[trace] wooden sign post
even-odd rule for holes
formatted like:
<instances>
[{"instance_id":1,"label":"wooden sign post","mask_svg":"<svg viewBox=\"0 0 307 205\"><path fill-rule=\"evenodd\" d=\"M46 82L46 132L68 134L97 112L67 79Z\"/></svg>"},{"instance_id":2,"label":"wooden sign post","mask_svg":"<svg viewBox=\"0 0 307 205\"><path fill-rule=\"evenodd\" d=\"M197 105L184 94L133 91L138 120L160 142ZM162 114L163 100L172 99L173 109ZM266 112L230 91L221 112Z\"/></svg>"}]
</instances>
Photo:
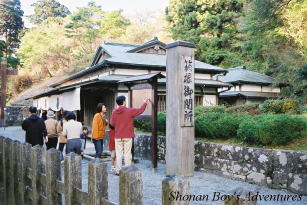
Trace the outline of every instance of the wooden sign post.
<instances>
[{"instance_id":1,"label":"wooden sign post","mask_svg":"<svg viewBox=\"0 0 307 205\"><path fill-rule=\"evenodd\" d=\"M167 52L166 66L167 68L167 81L166 115L166 175L194 176L194 137L195 133L194 128L194 95L195 91L194 80L194 44L182 41L177 41L166 46Z\"/></svg>"},{"instance_id":2,"label":"wooden sign post","mask_svg":"<svg viewBox=\"0 0 307 205\"><path fill-rule=\"evenodd\" d=\"M6 91L7 73L7 62L6 58L2 58L0 59L1 63L1 71L0 69L1 75L1 86L0 107L0 128L1 126L5 127L5 117L4 113L6 104Z\"/></svg>"},{"instance_id":3,"label":"wooden sign post","mask_svg":"<svg viewBox=\"0 0 307 205\"><path fill-rule=\"evenodd\" d=\"M0 98L0 128L1 126L5 127L6 126L5 121L5 116L6 98L6 92L7 76L10 75L17 75L16 70L12 69L7 69L7 59L3 57L1 58L0 59L1 63L0 72L1 83Z\"/></svg>"}]
</instances>

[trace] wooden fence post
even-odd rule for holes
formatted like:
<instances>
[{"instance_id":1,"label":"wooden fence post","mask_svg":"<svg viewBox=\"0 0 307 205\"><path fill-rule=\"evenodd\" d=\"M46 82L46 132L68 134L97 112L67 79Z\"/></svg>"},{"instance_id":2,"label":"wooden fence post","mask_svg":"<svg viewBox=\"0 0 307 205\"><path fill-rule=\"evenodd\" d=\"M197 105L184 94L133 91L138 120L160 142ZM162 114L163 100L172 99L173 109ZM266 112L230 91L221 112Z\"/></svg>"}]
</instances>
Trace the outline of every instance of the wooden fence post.
<instances>
[{"instance_id":1,"label":"wooden fence post","mask_svg":"<svg viewBox=\"0 0 307 205\"><path fill-rule=\"evenodd\" d=\"M42 186L40 183L39 179L39 175L44 172L43 155L43 150L41 146L37 145L32 148L31 156L32 164L31 170L32 168L31 180L32 178L32 200L33 198L32 204L35 205L40 204L40 198L42 191Z\"/></svg>"},{"instance_id":2,"label":"wooden fence post","mask_svg":"<svg viewBox=\"0 0 307 205\"><path fill-rule=\"evenodd\" d=\"M106 164L100 159L95 159L89 162L88 169L89 170L88 177L88 189L89 199L88 197L89 202L87 202L91 205L97 205L101 204L104 199L108 200L108 181L107 164Z\"/></svg>"},{"instance_id":3,"label":"wooden fence post","mask_svg":"<svg viewBox=\"0 0 307 205\"><path fill-rule=\"evenodd\" d=\"M58 193L56 189L56 180L61 181L61 168L60 155L60 151L57 150L52 148L47 151L46 156L46 179L47 195L48 203L49 205L62 204L62 199L61 194Z\"/></svg>"},{"instance_id":4,"label":"wooden fence post","mask_svg":"<svg viewBox=\"0 0 307 205\"><path fill-rule=\"evenodd\" d=\"M5 159L4 161L5 153L5 138L1 136L0 139L0 201L4 203L5 201L5 184L6 184L5 179L6 179L5 174Z\"/></svg>"},{"instance_id":5,"label":"wooden fence post","mask_svg":"<svg viewBox=\"0 0 307 205\"><path fill-rule=\"evenodd\" d=\"M119 187L119 199L120 205L132 205L130 204L137 205L141 205L144 203L142 202L143 196L143 190L142 173L138 168L133 165L131 165L131 166L123 168L120 172Z\"/></svg>"},{"instance_id":6,"label":"wooden fence post","mask_svg":"<svg viewBox=\"0 0 307 205\"><path fill-rule=\"evenodd\" d=\"M189 194L189 182L182 179L182 178L174 176L169 176L171 177L166 177L162 182L162 205L185 205L189 204L189 202L184 200L175 200L177 199L173 197L171 197L175 195L175 193L180 193L181 195L185 195Z\"/></svg>"},{"instance_id":7,"label":"wooden fence post","mask_svg":"<svg viewBox=\"0 0 307 205\"><path fill-rule=\"evenodd\" d=\"M72 205L79 204L75 199L74 188L82 188L81 168L81 156L78 155L74 153L70 153L69 155L66 155L64 163L64 175L65 201L65 205Z\"/></svg>"},{"instance_id":8,"label":"wooden fence post","mask_svg":"<svg viewBox=\"0 0 307 205\"><path fill-rule=\"evenodd\" d=\"M5 152L6 158L5 157L6 163L6 178L7 176L6 186L7 194L6 192L7 200L7 204L15 205L14 195L14 170L13 161L14 145L12 140L11 139L7 139L6 142L6 154Z\"/></svg>"},{"instance_id":9,"label":"wooden fence post","mask_svg":"<svg viewBox=\"0 0 307 205\"><path fill-rule=\"evenodd\" d=\"M32 147L30 144L26 143L24 144L22 144L22 150L21 154L20 152L22 161L21 164L21 181L20 192L24 193L22 194L24 195L22 200L25 202L21 204L32 204L32 199L31 201L32 193L31 191L30 193L30 188L32 184L32 179L29 179L28 176L28 171L31 167L31 159Z\"/></svg>"},{"instance_id":10,"label":"wooden fence post","mask_svg":"<svg viewBox=\"0 0 307 205\"><path fill-rule=\"evenodd\" d=\"M13 152L13 167L14 173L13 171L14 185L14 194L15 204L18 204L16 205L22 204L21 201L21 193L19 192L20 188L20 182L21 178L20 171L20 167L19 169L21 162L20 157L20 153L22 148L21 147L21 143L18 141L14 141L13 144L14 147Z\"/></svg>"},{"instance_id":11,"label":"wooden fence post","mask_svg":"<svg viewBox=\"0 0 307 205\"><path fill-rule=\"evenodd\" d=\"M245 190L241 188L238 188L230 192L235 194L233 195L228 195L228 196L227 200L224 201L224 205L256 205L257 201L255 200L249 200L253 198L254 198L255 195L256 194L248 190Z\"/></svg>"}]
</instances>

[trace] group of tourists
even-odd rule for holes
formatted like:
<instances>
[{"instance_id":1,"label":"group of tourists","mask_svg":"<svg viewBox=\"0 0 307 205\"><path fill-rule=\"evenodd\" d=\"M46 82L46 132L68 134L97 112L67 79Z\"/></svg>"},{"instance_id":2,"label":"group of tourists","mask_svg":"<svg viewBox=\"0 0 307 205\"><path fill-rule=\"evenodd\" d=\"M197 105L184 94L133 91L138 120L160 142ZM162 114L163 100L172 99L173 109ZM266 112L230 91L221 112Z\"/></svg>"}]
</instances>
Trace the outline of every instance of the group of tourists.
<instances>
[{"instance_id":1,"label":"group of tourists","mask_svg":"<svg viewBox=\"0 0 307 205\"><path fill-rule=\"evenodd\" d=\"M109 134L109 149L111 153L112 172L118 175L120 170L122 167L122 159L124 159L124 166L131 166L132 156L131 150L132 148L132 139L134 136L134 128L133 121L135 117L141 114L145 111L146 107L150 100L146 99L140 108L130 108L126 107L126 100L125 96L119 96L115 99L118 106L112 113L110 123L106 117L107 107L102 103L97 104L97 110L92 122L92 131L91 136L96 152L95 157L100 158L103 152L103 141L108 125L110 129ZM83 156L86 145L86 138L88 138L89 132L88 128L76 120L76 116L74 112L64 111L62 115L62 119L58 122L55 118L55 114L52 110L47 111L45 120L37 115L37 107L29 107L30 116L22 122L22 129L26 131L26 142L31 144L33 146L46 144L46 149L57 148L61 151L61 160L64 159L63 154L64 148L66 144L66 154L74 152Z\"/></svg>"},{"instance_id":2,"label":"group of tourists","mask_svg":"<svg viewBox=\"0 0 307 205\"><path fill-rule=\"evenodd\" d=\"M33 146L38 145L42 145L46 144L46 149L57 148L61 151L61 160L63 160L63 152L66 145L66 154L74 152L83 156L84 150L86 145L85 140L88 134L88 127L83 127L80 122L76 121L76 116L73 112L65 111L63 113L63 118L59 121L55 120L55 113L50 110L46 113L46 119L42 118L37 115L37 107L29 107L30 117L24 120L22 124L22 129L26 131L26 142Z\"/></svg>"}]
</instances>

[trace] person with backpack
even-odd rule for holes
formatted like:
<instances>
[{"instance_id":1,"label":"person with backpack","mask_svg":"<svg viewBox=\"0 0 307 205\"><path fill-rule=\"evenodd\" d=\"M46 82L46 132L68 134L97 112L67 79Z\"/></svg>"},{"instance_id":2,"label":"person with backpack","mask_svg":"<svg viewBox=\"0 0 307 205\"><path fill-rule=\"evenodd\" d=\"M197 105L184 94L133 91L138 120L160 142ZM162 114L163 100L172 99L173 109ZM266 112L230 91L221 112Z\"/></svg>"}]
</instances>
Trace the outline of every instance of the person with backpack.
<instances>
[{"instance_id":1,"label":"person with backpack","mask_svg":"<svg viewBox=\"0 0 307 205\"><path fill-rule=\"evenodd\" d=\"M47 120L45 120L45 123L47 131L48 142L47 143L46 142L47 150L51 148L57 148L58 141L58 137L59 129L57 120L54 119L55 115L53 111L52 112L51 110L47 112Z\"/></svg>"}]
</instances>

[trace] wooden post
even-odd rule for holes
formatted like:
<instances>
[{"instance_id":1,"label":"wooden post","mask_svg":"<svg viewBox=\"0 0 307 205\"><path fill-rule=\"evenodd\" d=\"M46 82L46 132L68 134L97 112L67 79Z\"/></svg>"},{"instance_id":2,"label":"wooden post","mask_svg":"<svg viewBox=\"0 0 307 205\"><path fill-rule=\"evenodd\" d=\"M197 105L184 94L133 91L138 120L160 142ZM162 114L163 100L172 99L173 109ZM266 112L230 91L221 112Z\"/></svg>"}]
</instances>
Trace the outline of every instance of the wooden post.
<instances>
[{"instance_id":1,"label":"wooden post","mask_svg":"<svg viewBox=\"0 0 307 205\"><path fill-rule=\"evenodd\" d=\"M243 190L242 188L239 188L232 191L230 192L235 194L233 195L229 195L227 199L224 201L224 205L255 205L257 204L257 200L252 200L254 199L252 198L257 199L255 193L252 192L247 190Z\"/></svg>"},{"instance_id":2,"label":"wooden post","mask_svg":"<svg viewBox=\"0 0 307 205\"><path fill-rule=\"evenodd\" d=\"M7 74L7 59L3 57L1 59L0 57L1 65L0 71L1 83L1 87L0 94L1 92L0 99L0 127L3 126L5 126L5 120L4 109L6 105L6 92Z\"/></svg>"},{"instance_id":3,"label":"wooden post","mask_svg":"<svg viewBox=\"0 0 307 205\"><path fill-rule=\"evenodd\" d=\"M40 196L42 192L42 186L40 183L39 179L39 175L44 172L44 166L42 158L43 158L43 150L41 146L37 145L32 148L31 156L32 164L31 168L32 170L31 176L32 184L32 200L33 198L32 204L35 205L40 204Z\"/></svg>"},{"instance_id":4,"label":"wooden post","mask_svg":"<svg viewBox=\"0 0 307 205\"><path fill-rule=\"evenodd\" d=\"M11 139L7 139L6 142L6 174L7 178L6 185L7 194L6 192L7 199L7 203L15 205L14 190L14 172L13 159L14 145L12 140Z\"/></svg>"},{"instance_id":5,"label":"wooden post","mask_svg":"<svg viewBox=\"0 0 307 205\"><path fill-rule=\"evenodd\" d=\"M95 205L97 205L102 204L103 199L108 199L108 181L107 164L106 164L100 159L95 159L91 161L90 161L88 165L88 171L89 169L88 176L88 188L89 200L88 204Z\"/></svg>"},{"instance_id":6,"label":"wooden post","mask_svg":"<svg viewBox=\"0 0 307 205\"><path fill-rule=\"evenodd\" d=\"M190 43L182 41L177 41L166 46L167 52L167 58L166 62L167 70L167 89L166 128L166 175L193 176L194 172L194 89L194 45Z\"/></svg>"},{"instance_id":7,"label":"wooden post","mask_svg":"<svg viewBox=\"0 0 307 205\"><path fill-rule=\"evenodd\" d=\"M21 172L21 183L19 187L22 196L21 197L21 204L32 204L32 200L29 198L32 196L28 195L31 193L28 190L29 187L31 187L31 181L32 180L28 179L28 169L31 168L31 153L32 147L30 144L26 143L21 145L22 146L22 150L20 154L21 156L21 168L20 166Z\"/></svg>"},{"instance_id":8,"label":"wooden post","mask_svg":"<svg viewBox=\"0 0 307 205\"><path fill-rule=\"evenodd\" d=\"M119 199L120 205L129 205L133 204L135 205L139 205L143 204L142 200L143 196L143 190L142 173L138 168L133 165L132 166L126 167L120 170L119 189Z\"/></svg>"},{"instance_id":9,"label":"wooden post","mask_svg":"<svg viewBox=\"0 0 307 205\"><path fill-rule=\"evenodd\" d=\"M56 181L61 181L61 168L60 155L60 151L57 150L53 148L49 149L46 153L46 171L47 197L48 201L47 199L49 205L60 204L62 204L62 199L61 195L57 192L56 183Z\"/></svg>"},{"instance_id":10,"label":"wooden post","mask_svg":"<svg viewBox=\"0 0 307 205\"><path fill-rule=\"evenodd\" d=\"M13 154L13 170L14 170L13 174L14 182L13 180L14 186L14 194L15 204L23 204L19 201L21 200L20 193L19 194L20 186L19 188L21 177L19 171L20 173L20 168L19 168L21 163L20 156L21 147L21 143L18 141L14 141L13 144L14 150L12 150Z\"/></svg>"},{"instance_id":11,"label":"wooden post","mask_svg":"<svg viewBox=\"0 0 307 205\"><path fill-rule=\"evenodd\" d=\"M75 201L74 190L73 192L74 188L82 188L81 168L81 156L78 155L74 153L71 153L65 156L64 167L64 175L65 201L65 205L72 205L79 204L79 203Z\"/></svg>"},{"instance_id":12,"label":"wooden post","mask_svg":"<svg viewBox=\"0 0 307 205\"><path fill-rule=\"evenodd\" d=\"M17 157L16 155L17 160L16 161L17 165L16 170L17 170L17 174L18 184L16 188L15 186L15 191L18 195L14 197L17 197L17 204L25 204L24 201L24 192L23 188L24 186L23 177L22 166L23 160L22 156L23 148L23 144L19 142L18 141L16 146L18 147L15 149L19 151L16 153Z\"/></svg>"},{"instance_id":13,"label":"wooden post","mask_svg":"<svg viewBox=\"0 0 307 205\"><path fill-rule=\"evenodd\" d=\"M176 194L184 195L188 195L189 193L190 186L189 182L179 177L179 178L175 176L169 176L171 177L166 177L162 182L162 205L185 205L189 204L189 201L187 200L179 200L176 198Z\"/></svg>"},{"instance_id":14,"label":"wooden post","mask_svg":"<svg viewBox=\"0 0 307 205\"><path fill-rule=\"evenodd\" d=\"M133 103L132 98L133 95L132 90L130 85L127 85L128 89L129 104L129 107L132 108L132 101ZM132 138L132 146L131 150L132 158L132 162L135 162L134 157L134 149L135 151L134 146L134 138ZM127 101L126 103L128 103Z\"/></svg>"},{"instance_id":15,"label":"wooden post","mask_svg":"<svg viewBox=\"0 0 307 205\"><path fill-rule=\"evenodd\" d=\"M5 201L5 187L6 183L5 170L5 139L4 137L0 137L0 201L4 203Z\"/></svg>"},{"instance_id":16,"label":"wooden post","mask_svg":"<svg viewBox=\"0 0 307 205\"><path fill-rule=\"evenodd\" d=\"M152 135L151 142L152 160L152 166L153 168L157 168L157 163L158 159L157 154L157 128L158 130L157 123L157 107L158 103L157 98L157 79L155 79L155 80L152 84L152 91L153 89L152 96L152 102L153 100L152 109L152 120L151 118L152 126Z\"/></svg>"}]
</instances>

